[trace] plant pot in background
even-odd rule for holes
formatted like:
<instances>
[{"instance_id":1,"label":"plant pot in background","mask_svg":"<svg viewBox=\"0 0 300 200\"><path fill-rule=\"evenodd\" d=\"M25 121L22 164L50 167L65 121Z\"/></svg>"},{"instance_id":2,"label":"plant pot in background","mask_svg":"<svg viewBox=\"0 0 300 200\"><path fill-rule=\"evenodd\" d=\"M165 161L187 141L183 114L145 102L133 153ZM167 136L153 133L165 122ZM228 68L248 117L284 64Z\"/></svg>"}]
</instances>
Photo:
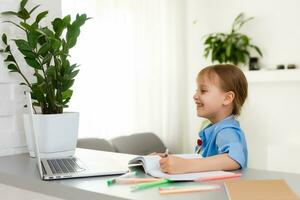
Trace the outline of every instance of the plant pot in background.
<instances>
[{"instance_id":1,"label":"plant pot in background","mask_svg":"<svg viewBox=\"0 0 300 200\"><path fill-rule=\"evenodd\" d=\"M79 113L75 112L67 112L62 114L33 114L33 127L37 137L40 156L44 158L49 158L65 156L73 156L75 152L77 141L78 135L79 117ZM23 114L26 140L28 148L29 153L31 157L35 157L34 149L33 144L33 138L32 131L29 119L29 114Z\"/></svg>"},{"instance_id":2,"label":"plant pot in background","mask_svg":"<svg viewBox=\"0 0 300 200\"><path fill-rule=\"evenodd\" d=\"M249 62L249 70L259 70L260 68L258 61L259 61L258 57L250 57Z\"/></svg>"}]
</instances>

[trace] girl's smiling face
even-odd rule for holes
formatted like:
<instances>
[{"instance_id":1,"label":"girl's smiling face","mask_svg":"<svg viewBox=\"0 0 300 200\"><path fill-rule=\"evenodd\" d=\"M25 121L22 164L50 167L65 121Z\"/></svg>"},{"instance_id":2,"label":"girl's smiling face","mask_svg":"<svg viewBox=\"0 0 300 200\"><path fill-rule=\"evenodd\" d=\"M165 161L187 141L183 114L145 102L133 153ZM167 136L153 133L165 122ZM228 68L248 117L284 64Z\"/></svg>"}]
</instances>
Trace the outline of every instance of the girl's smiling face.
<instances>
[{"instance_id":1,"label":"girl's smiling face","mask_svg":"<svg viewBox=\"0 0 300 200\"><path fill-rule=\"evenodd\" d=\"M217 75L216 76L215 74L213 78L207 78L208 74L203 74L197 81L197 86L198 86L195 94L193 97L195 102L197 106L197 114L199 117L203 117L208 119L212 121L216 118L217 118L218 114L223 111L225 107L227 107L228 104L226 95L227 95L220 87L219 79Z\"/></svg>"}]
</instances>

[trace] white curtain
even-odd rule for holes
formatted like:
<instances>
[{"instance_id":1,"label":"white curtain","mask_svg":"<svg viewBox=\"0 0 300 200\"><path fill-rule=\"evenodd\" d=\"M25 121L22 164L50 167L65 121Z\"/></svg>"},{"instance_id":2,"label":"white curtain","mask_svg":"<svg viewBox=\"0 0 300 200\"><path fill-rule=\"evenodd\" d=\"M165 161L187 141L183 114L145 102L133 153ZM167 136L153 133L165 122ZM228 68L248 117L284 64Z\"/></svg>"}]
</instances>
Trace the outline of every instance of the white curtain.
<instances>
[{"instance_id":1,"label":"white curtain","mask_svg":"<svg viewBox=\"0 0 300 200\"><path fill-rule=\"evenodd\" d=\"M80 71L73 87L74 93L69 110L80 112L80 130L79 137L96 137L109 138L139 132L155 132L173 152L180 152L182 148L182 134L185 116L184 112L186 95L185 90L185 77L184 9L184 1L180 0L74 0L62 0L62 10L63 16L69 14L84 13L93 18L84 25L76 47L71 51L72 61L81 64Z\"/></svg>"}]
</instances>

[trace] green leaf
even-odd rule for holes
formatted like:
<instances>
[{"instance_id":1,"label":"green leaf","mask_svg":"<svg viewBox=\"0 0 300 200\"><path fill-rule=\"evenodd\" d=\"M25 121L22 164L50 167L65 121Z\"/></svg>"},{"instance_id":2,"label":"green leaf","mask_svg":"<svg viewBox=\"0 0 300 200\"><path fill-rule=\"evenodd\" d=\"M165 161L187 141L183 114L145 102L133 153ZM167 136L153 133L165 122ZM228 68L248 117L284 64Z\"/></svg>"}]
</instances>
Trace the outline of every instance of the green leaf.
<instances>
[{"instance_id":1,"label":"green leaf","mask_svg":"<svg viewBox=\"0 0 300 200\"><path fill-rule=\"evenodd\" d=\"M47 43L46 43L43 45L41 47L38 51L39 56L40 55L44 55L47 51L48 52L51 47L51 43L49 42Z\"/></svg>"},{"instance_id":2,"label":"green leaf","mask_svg":"<svg viewBox=\"0 0 300 200\"><path fill-rule=\"evenodd\" d=\"M18 40L14 40L18 48L22 50L31 51L32 50L30 46L27 41L26 41L22 39L16 39Z\"/></svg>"},{"instance_id":3,"label":"green leaf","mask_svg":"<svg viewBox=\"0 0 300 200\"><path fill-rule=\"evenodd\" d=\"M79 72L79 70L76 70L74 71L70 74L68 78L71 79L75 78L76 76Z\"/></svg>"},{"instance_id":4,"label":"green leaf","mask_svg":"<svg viewBox=\"0 0 300 200\"><path fill-rule=\"evenodd\" d=\"M30 15L26 9L23 9L18 12L18 17L24 20L26 20L30 18Z\"/></svg>"},{"instance_id":5,"label":"green leaf","mask_svg":"<svg viewBox=\"0 0 300 200\"><path fill-rule=\"evenodd\" d=\"M263 55L261 51L257 46L253 45L250 46L255 49L258 54L262 57L263 57Z\"/></svg>"},{"instance_id":6,"label":"green leaf","mask_svg":"<svg viewBox=\"0 0 300 200\"><path fill-rule=\"evenodd\" d=\"M77 37L78 37L80 33L80 29L72 27L69 27L67 32L67 36L66 36L68 47L70 48L74 47L77 41Z\"/></svg>"},{"instance_id":7,"label":"green leaf","mask_svg":"<svg viewBox=\"0 0 300 200\"><path fill-rule=\"evenodd\" d=\"M61 90L64 91L65 91L71 87L72 87L73 83L74 83L74 79L73 79L71 80L70 80L63 82Z\"/></svg>"},{"instance_id":8,"label":"green leaf","mask_svg":"<svg viewBox=\"0 0 300 200\"><path fill-rule=\"evenodd\" d=\"M36 18L35 23L38 24L39 24L39 23L43 18L47 16L48 12L49 11L45 11L40 13L39 13Z\"/></svg>"},{"instance_id":9,"label":"green leaf","mask_svg":"<svg viewBox=\"0 0 300 200\"><path fill-rule=\"evenodd\" d=\"M39 36L40 36L40 33L39 33L35 31L29 31L27 35L27 38L29 46L33 49L35 49L37 45Z\"/></svg>"},{"instance_id":10,"label":"green leaf","mask_svg":"<svg viewBox=\"0 0 300 200\"><path fill-rule=\"evenodd\" d=\"M8 55L6 59L3 61L8 62L15 62L15 60L13 56L12 55Z\"/></svg>"},{"instance_id":11,"label":"green leaf","mask_svg":"<svg viewBox=\"0 0 300 200\"><path fill-rule=\"evenodd\" d=\"M52 49L56 51L57 50L59 49L61 45L61 41L57 39L52 39L51 41L51 45Z\"/></svg>"},{"instance_id":12,"label":"green leaf","mask_svg":"<svg viewBox=\"0 0 300 200\"><path fill-rule=\"evenodd\" d=\"M25 57L36 58L38 57L34 52L25 50L19 49L20 51Z\"/></svg>"},{"instance_id":13,"label":"green leaf","mask_svg":"<svg viewBox=\"0 0 300 200\"><path fill-rule=\"evenodd\" d=\"M46 43L48 43L46 39L46 36L42 34L39 38L38 41L38 42L41 46L45 44ZM40 32L39 31L39 33L40 33Z\"/></svg>"},{"instance_id":14,"label":"green leaf","mask_svg":"<svg viewBox=\"0 0 300 200\"><path fill-rule=\"evenodd\" d=\"M64 22L62 19L58 18L56 18L52 23L53 29L57 37L58 35L58 37L61 36L62 33L65 27Z\"/></svg>"},{"instance_id":15,"label":"green leaf","mask_svg":"<svg viewBox=\"0 0 300 200\"><path fill-rule=\"evenodd\" d=\"M35 29L28 24L24 22L20 22L21 26L25 28L25 29L29 31L33 31Z\"/></svg>"},{"instance_id":16,"label":"green leaf","mask_svg":"<svg viewBox=\"0 0 300 200\"><path fill-rule=\"evenodd\" d=\"M69 49L70 48L74 47L77 41L77 37L79 36L80 32L80 27L84 24L87 19L86 14L79 15L77 14L75 21L70 25L67 27L67 31L66 38Z\"/></svg>"},{"instance_id":17,"label":"green leaf","mask_svg":"<svg viewBox=\"0 0 300 200\"><path fill-rule=\"evenodd\" d=\"M233 64L244 63L245 63L245 58L243 54L239 51L236 52L237 60L239 62L235 63Z\"/></svg>"},{"instance_id":18,"label":"green leaf","mask_svg":"<svg viewBox=\"0 0 300 200\"><path fill-rule=\"evenodd\" d=\"M45 27L41 29L39 29L35 30L42 34L49 37L54 38L55 36L54 32L49 29L50 28Z\"/></svg>"},{"instance_id":19,"label":"green leaf","mask_svg":"<svg viewBox=\"0 0 300 200\"><path fill-rule=\"evenodd\" d=\"M245 35L242 35L240 38L240 40L242 44L243 45L248 46L249 42L249 38Z\"/></svg>"},{"instance_id":20,"label":"green leaf","mask_svg":"<svg viewBox=\"0 0 300 200\"><path fill-rule=\"evenodd\" d=\"M32 67L36 69L41 69L42 66L36 61L37 60L29 57L26 57L24 58L27 64Z\"/></svg>"},{"instance_id":21,"label":"green leaf","mask_svg":"<svg viewBox=\"0 0 300 200\"><path fill-rule=\"evenodd\" d=\"M65 99L71 98L72 94L73 94L73 90L69 89L63 92L62 93L62 98Z\"/></svg>"},{"instance_id":22,"label":"green leaf","mask_svg":"<svg viewBox=\"0 0 300 200\"><path fill-rule=\"evenodd\" d=\"M12 71L10 72L18 72L18 70L16 66L17 65L10 63L12 64L10 64L6 67L10 70Z\"/></svg>"},{"instance_id":23,"label":"green leaf","mask_svg":"<svg viewBox=\"0 0 300 200\"><path fill-rule=\"evenodd\" d=\"M2 40L5 45L7 45L7 37L5 33L3 33L2 36Z\"/></svg>"},{"instance_id":24,"label":"green leaf","mask_svg":"<svg viewBox=\"0 0 300 200\"><path fill-rule=\"evenodd\" d=\"M226 51L226 56L228 56L228 58L231 54L232 45L230 43L228 46L227 44Z\"/></svg>"},{"instance_id":25,"label":"green leaf","mask_svg":"<svg viewBox=\"0 0 300 200\"><path fill-rule=\"evenodd\" d=\"M40 84L45 82L45 79L36 69L36 73L35 71L34 75L37 79L37 83Z\"/></svg>"},{"instance_id":26,"label":"green leaf","mask_svg":"<svg viewBox=\"0 0 300 200\"><path fill-rule=\"evenodd\" d=\"M18 16L18 13L17 13L13 11L7 11L0 13L3 15L13 15Z\"/></svg>"},{"instance_id":27,"label":"green leaf","mask_svg":"<svg viewBox=\"0 0 300 200\"><path fill-rule=\"evenodd\" d=\"M54 72L56 72L56 68L53 66L51 66L47 68L46 72L47 76L50 76L55 77L56 73Z\"/></svg>"},{"instance_id":28,"label":"green leaf","mask_svg":"<svg viewBox=\"0 0 300 200\"><path fill-rule=\"evenodd\" d=\"M5 50L3 51L8 52L10 51L10 45L6 46Z\"/></svg>"},{"instance_id":29,"label":"green leaf","mask_svg":"<svg viewBox=\"0 0 300 200\"><path fill-rule=\"evenodd\" d=\"M3 21L3 23L10 23L23 30L24 31L26 31L24 28L14 22L10 21Z\"/></svg>"},{"instance_id":30,"label":"green leaf","mask_svg":"<svg viewBox=\"0 0 300 200\"><path fill-rule=\"evenodd\" d=\"M72 72L74 69L79 67L79 65L75 64L74 64L69 67L68 68L66 71L68 73Z\"/></svg>"},{"instance_id":31,"label":"green leaf","mask_svg":"<svg viewBox=\"0 0 300 200\"><path fill-rule=\"evenodd\" d=\"M77 14L76 17L76 19L73 23L73 25L78 27L82 26L85 22L87 19L88 21L86 14L82 14L82 15Z\"/></svg>"},{"instance_id":32,"label":"green leaf","mask_svg":"<svg viewBox=\"0 0 300 200\"><path fill-rule=\"evenodd\" d=\"M71 20L71 16L69 15L68 15L64 17L63 20L65 25L69 25Z\"/></svg>"},{"instance_id":33,"label":"green leaf","mask_svg":"<svg viewBox=\"0 0 300 200\"><path fill-rule=\"evenodd\" d=\"M35 10L41 5L38 5L36 6L29 11L29 14L32 14L34 11Z\"/></svg>"},{"instance_id":34,"label":"green leaf","mask_svg":"<svg viewBox=\"0 0 300 200\"><path fill-rule=\"evenodd\" d=\"M71 99L68 99L62 103L67 104L70 100ZM64 105L63 108L68 108L69 106L68 105Z\"/></svg>"},{"instance_id":35,"label":"green leaf","mask_svg":"<svg viewBox=\"0 0 300 200\"><path fill-rule=\"evenodd\" d=\"M29 0L22 0L20 4L20 9L24 9L28 1Z\"/></svg>"},{"instance_id":36,"label":"green leaf","mask_svg":"<svg viewBox=\"0 0 300 200\"><path fill-rule=\"evenodd\" d=\"M69 48L67 43L64 38L63 40L62 38L62 52L67 56L68 56L69 50Z\"/></svg>"},{"instance_id":37,"label":"green leaf","mask_svg":"<svg viewBox=\"0 0 300 200\"><path fill-rule=\"evenodd\" d=\"M47 64L45 63L50 63L52 58L52 55L51 54L47 54L43 59L42 61L42 65Z\"/></svg>"},{"instance_id":38,"label":"green leaf","mask_svg":"<svg viewBox=\"0 0 300 200\"><path fill-rule=\"evenodd\" d=\"M39 102L42 103L45 101L45 97L42 89L39 85L35 84L32 84L32 92L31 96Z\"/></svg>"}]
</instances>

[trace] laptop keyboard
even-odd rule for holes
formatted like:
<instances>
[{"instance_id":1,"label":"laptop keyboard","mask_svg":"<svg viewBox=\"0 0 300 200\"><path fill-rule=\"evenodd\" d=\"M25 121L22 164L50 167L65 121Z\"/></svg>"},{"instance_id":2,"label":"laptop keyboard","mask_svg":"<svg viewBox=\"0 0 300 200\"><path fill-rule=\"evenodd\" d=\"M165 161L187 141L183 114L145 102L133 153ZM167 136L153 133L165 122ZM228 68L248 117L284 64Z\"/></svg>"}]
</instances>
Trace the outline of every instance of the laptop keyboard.
<instances>
[{"instance_id":1,"label":"laptop keyboard","mask_svg":"<svg viewBox=\"0 0 300 200\"><path fill-rule=\"evenodd\" d=\"M84 170L84 168L80 167L76 162L76 158L66 158L64 159L55 159L47 160L47 162L49 165L53 174L68 173L79 172Z\"/></svg>"}]
</instances>

